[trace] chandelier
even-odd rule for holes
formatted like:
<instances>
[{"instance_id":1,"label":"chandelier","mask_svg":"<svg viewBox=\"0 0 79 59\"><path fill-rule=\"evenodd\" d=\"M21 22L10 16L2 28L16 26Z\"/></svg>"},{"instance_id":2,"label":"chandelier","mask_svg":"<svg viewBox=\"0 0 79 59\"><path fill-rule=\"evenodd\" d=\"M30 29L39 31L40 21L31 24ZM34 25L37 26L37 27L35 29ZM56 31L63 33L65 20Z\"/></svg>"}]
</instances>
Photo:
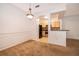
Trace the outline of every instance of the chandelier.
<instances>
[{"instance_id":1,"label":"chandelier","mask_svg":"<svg viewBox=\"0 0 79 59\"><path fill-rule=\"evenodd\" d=\"M29 12L30 13L26 14L27 18L32 19L34 16L31 11L32 9L31 8L31 4L29 4Z\"/></svg>"}]
</instances>

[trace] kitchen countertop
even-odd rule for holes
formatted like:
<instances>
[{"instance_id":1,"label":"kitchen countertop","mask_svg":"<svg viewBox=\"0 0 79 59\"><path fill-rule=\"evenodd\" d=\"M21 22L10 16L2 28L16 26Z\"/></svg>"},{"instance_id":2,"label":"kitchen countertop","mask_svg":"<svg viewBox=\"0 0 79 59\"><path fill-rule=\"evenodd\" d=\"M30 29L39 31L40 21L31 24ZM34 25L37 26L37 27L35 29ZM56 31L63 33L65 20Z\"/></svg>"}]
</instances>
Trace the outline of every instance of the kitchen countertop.
<instances>
[{"instance_id":1,"label":"kitchen countertop","mask_svg":"<svg viewBox=\"0 0 79 59\"><path fill-rule=\"evenodd\" d=\"M70 31L68 30L51 30L54 31Z\"/></svg>"}]
</instances>

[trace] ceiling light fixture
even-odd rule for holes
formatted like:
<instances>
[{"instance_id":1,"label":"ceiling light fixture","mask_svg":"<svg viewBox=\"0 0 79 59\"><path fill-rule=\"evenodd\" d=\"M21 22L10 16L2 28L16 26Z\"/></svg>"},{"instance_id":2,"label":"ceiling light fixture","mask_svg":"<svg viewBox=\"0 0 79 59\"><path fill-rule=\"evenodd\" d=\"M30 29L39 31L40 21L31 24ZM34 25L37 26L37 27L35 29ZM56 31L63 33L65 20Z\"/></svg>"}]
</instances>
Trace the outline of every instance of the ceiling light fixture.
<instances>
[{"instance_id":1,"label":"ceiling light fixture","mask_svg":"<svg viewBox=\"0 0 79 59\"><path fill-rule=\"evenodd\" d=\"M48 19L48 17L46 16L43 17L46 19Z\"/></svg>"},{"instance_id":2,"label":"ceiling light fixture","mask_svg":"<svg viewBox=\"0 0 79 59\"><path fill-rule=\"evenodd\" d=\"M29 12L26 16L30 19L33 19L34 16L31 12L32 8L31 10L31 4L29 4Z\"/></svg>"}]
</instances>

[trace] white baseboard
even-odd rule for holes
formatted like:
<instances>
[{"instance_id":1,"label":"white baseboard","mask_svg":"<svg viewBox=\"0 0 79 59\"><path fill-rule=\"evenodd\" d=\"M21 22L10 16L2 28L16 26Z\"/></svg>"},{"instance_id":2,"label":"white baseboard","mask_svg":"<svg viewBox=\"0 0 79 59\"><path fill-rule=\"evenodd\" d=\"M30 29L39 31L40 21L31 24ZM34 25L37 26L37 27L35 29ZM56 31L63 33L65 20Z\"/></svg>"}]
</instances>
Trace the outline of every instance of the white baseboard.
<instances>
[{"instance_id":1,"label":"white baseboard","mask_svg":"<svg viewBox=\"0 0 79 59\"><path fill-rule=\"evenodd\" d=\"M28 40L24 40L24 41L18 41L17 43L16 42L14 44L13 43L8 46L6 46L7 47L1 48L0 51L3 51L3 50L13 47L13 46L16 46L16 45L20 44L26 41L28 41ZM29 39L30 40L30 39Z\"/></svg>"}]
</instances>

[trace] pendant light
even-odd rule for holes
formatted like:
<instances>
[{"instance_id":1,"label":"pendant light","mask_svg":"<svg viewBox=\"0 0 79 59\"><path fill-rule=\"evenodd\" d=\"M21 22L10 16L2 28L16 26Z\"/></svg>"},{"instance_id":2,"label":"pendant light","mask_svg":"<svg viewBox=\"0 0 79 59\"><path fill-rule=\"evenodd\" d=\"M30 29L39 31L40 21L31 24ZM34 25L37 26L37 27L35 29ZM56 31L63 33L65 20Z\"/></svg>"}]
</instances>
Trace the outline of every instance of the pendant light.
<instances>
[{"instance_id":1,"label":"pendant light","mask_svg":"<svg viewBox=\"0 0 79 59\"><path fill-rule=\"evenodd\" d=\"M31 11L32 10L31 7L31 2L29 5L29 12L26 16L28 17L26 18L33 19L34 16Z\"/></svg>"}]
</instances>

